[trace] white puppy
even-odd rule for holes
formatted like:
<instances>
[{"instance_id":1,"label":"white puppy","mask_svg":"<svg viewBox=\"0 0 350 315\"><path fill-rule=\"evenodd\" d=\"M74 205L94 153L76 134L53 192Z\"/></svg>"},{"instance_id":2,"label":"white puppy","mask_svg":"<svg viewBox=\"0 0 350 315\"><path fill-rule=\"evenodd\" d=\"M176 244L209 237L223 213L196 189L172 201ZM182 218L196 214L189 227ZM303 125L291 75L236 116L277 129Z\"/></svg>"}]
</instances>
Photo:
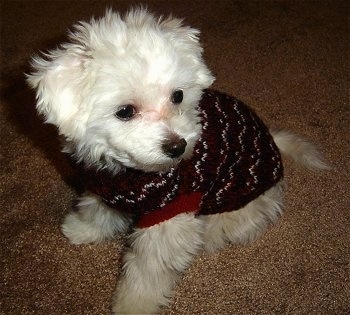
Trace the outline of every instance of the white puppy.
<instances>
[{"instance_id":1,"label":"white puppy","mask_svg":"<svg viewBox=\"0 0 350 315\"><path fill-rule=\"evenodd\" d=\"M326 168L312 145L289 132L272 132L273 138L258 117L241 102L218 92L207 90L214 80L202 58L202 51L198 39L199 31L182 25L182 21L174 18L156 18L143 9L134 9L123 17L109 10L102 19L78 23L70 34L70 42L47 54L45 59L33 57L34 72L27 77L30 84L37 92L37 109L49 123L56 125L66 140L64 151L72 155L85 177L88 191L80 200L77 211L68 214L62 226L63 234L74 244L98 242L111 238L118 233L130 232L130 247L125 254L123 271L113 302L113 313L154 313L169 302L175 280L190 264L195 254L202 249L213 251L229 243L245 243L254 239L281 214L283 178L279 149L304 165L316 168Z\"/></svg>"}]
</instances>

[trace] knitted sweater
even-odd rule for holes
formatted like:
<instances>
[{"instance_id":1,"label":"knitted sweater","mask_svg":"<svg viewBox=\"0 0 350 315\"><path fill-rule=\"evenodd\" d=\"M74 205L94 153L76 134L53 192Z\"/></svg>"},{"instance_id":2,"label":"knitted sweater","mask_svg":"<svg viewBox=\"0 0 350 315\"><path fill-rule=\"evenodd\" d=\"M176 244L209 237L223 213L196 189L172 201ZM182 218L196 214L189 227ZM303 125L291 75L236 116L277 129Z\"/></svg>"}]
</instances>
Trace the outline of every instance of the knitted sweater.
<instances>
[{"instance_id":1,"label":"knitted sweater","mask_svg":"<svg viewBox=\"0 0 350 315\"><path fill-rule=\"evenodd\" d=\"M88 190L100 196L105 203L109 206L135 215L138 227L148 227L169 219L183 212L192 212L197 215L204 214L213 214L240 209L280 181L283 175L283 169L280 154L267 128L254 112L237 99L216 91L206 90L203 95L198 107L202 125L202 134L195 146L192 158L188 160L182 160L177 167L163 173L152 172L146 173L138 170L128 169L113 176L104 171L85 170L85 181Z\"/></svg>"}]
</instances>

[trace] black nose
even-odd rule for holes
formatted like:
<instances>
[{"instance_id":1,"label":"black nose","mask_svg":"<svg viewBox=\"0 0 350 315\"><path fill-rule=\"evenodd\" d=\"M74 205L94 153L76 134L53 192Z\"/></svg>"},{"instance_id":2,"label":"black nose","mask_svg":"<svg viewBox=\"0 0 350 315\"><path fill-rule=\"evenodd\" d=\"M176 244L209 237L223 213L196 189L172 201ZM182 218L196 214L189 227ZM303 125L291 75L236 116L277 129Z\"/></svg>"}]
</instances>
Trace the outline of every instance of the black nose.
<instances>
[{"instance_id":1,"label":"black nose","mask_svg":"<svg viewBox=\"0 0 350 315\"><path fill-rule=\"evenodd\" d=\"M181 138L177 138L173 139L164 141L162 145L162 149L165 155L169 156L171 158L176 158L182 155L185 151L185 150L187 143L185 139Z\"/></svg>"}]
</instances>

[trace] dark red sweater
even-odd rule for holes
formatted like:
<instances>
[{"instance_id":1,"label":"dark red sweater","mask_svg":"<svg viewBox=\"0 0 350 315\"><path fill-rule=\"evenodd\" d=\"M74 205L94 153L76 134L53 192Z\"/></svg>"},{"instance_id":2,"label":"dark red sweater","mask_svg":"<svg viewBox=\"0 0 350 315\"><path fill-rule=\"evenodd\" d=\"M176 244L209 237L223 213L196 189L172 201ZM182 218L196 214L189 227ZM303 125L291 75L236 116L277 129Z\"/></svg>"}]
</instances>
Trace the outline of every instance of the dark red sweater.
<instances>
[{"instance_id":1,"label":"dark red sweater","mask_svg":"<svg viewBox=\"0 0 350 315\"><path fill-rule=\"evenodd\" d=\"M196 145L191 159L181 161L177 168L164 173L151 172L147 173L138 170L128 169L113 176L104 171L85 170L86 189L100 196L108 206L134 214L137 222L138 227L148 227L173 217L181 212L192 212L196 214L213 214L240 209L280 181L283 175L283 169L280 154L267 128L252 110L236 99L225 94L216 91L206 90L203 95L198 107L203 129L202 134Z\"/></svg>"}]
</instances>

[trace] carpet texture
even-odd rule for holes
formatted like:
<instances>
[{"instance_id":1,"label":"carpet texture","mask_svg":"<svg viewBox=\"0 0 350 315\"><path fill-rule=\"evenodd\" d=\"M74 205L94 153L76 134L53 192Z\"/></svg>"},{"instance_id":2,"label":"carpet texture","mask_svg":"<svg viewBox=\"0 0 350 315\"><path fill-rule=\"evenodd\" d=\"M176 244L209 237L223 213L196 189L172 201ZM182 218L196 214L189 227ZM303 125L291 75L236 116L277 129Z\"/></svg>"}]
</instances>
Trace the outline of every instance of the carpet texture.
<instances>
[{"instance_id":1,"label":"carpet texture","mask_svg":"<svg viewBox=\"0 0 350 315\"><path fill-rule=\"evenodd\" d=\"M177 285L172 303L161 314L350 314L349 246L350 242L349 197L349 63L349 31L348 24L349 6L347 1L259 1L147 1L149 8L154 12L184 17L187 23L201 29L206 61L217 78L213 87L234 95L253 107L268 125L290 129L308 138L322 149L326 160L332 167L331 171L315 173L298 168L289 161L285 162L285 176L289 185L285 198L285 215L257 241L248 246L231 246L213 255L202 254L196 258L192 266ZM75 21L102 15L107 5L124 12L132 2L125 1L105 2L101 1L1 1L1 21L0 194L1 249L0 280L0 314L64 315L109 314L111 297L121 270L122 237L100 245L73 246L60 234L59 226L82 187L66 158L61 154L55 128L41 123L43 119L36 117L34 93L26 86L23 73L29 71L28 63L31 55L39 51L54 47L65 38L66 30Z\"/></svg>"}]
</instances>

